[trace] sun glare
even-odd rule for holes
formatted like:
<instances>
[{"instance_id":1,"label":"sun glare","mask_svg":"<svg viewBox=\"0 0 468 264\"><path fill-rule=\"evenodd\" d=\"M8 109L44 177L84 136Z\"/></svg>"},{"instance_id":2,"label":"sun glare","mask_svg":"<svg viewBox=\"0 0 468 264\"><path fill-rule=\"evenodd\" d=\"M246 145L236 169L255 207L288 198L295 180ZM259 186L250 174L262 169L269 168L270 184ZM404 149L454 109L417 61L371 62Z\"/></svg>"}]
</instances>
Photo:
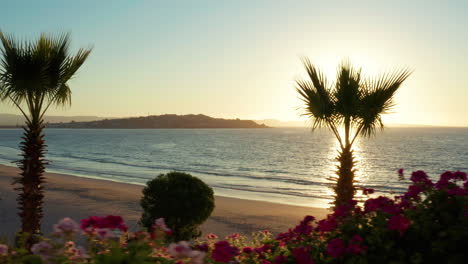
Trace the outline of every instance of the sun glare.
<instances>
[{"instance_id":1,"label":"sun glare","mask_svg":"<svg viewBox=\"0 0 468 264\"><path fill-rule=\"evenodd\" d=\"M386 67L378 63L374 60L365 56L360 55L358 56L350 56L344 58L340 56L334 56L320 57L313 59L312 63L320 69L325 75L330 85L336 80L338 66L345 60L349 60L357 69L361 69L364 76L372 78L376 75L385 71Z\"/></svg>"}]
</instances>

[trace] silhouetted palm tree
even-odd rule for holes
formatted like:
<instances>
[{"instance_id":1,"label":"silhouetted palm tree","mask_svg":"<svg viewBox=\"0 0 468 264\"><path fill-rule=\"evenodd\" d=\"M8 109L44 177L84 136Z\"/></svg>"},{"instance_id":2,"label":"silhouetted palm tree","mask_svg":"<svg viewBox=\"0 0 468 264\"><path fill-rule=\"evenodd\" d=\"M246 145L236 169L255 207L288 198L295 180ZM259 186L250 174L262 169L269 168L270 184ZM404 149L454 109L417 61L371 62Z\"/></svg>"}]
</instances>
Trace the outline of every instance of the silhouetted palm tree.
<instances>
[{"instance_id":1,"label":"silhouetted palm tree","mask_svg":"<svg viewBox=\"0 0 468 264\"><path fill-rule=\"evenodd\" d=\"M313 120L313 128L326 127L330 129L338 140L340 147L338 158L339 164L337 173L338 177L330 177L337 183L334 187L335 195L335 206L346 204L353 199L355 193L354 180L354 160L352 146L358 136L372 136L378 128L383 129L381 115L386 113L394 106L393 99L394 94L411 73L410 71L405 69L385 74L373 79L362 79L361 70L353 68L349 62L345 61L338 67L337 78L334 83L329 83L323 73L318 70L307 58L303 62L310 80L297 80L297 89L305 105L305 114ZM344 128L344 135L340 135L340 128Z\"/></svg>"},{"instance_id":2,"label":"silhouetted palm tree","mask_svg":"<svg viewBox=\"0 0 468 264\"><path fill-rule=\"evenodd\" d=\"M0 99L9 101L19 109L26 119L22 141L20 145L22 159L16 162L18 166L22 171L20 176L15 179L15 183L22 185L15 190L21 191L18 198L18 208L22 223L22 233L33 234L40 233L41 219L43 215L42 207L44 194L43 189L44 178L43 173L47 162L43 159L46 151L43 132L44 124L44 114L51 105L65 105L71 103L71 90L67 83L87 58L91 51L90 49L81 49L73 56L69 55L69 48L70 40L68 34L53 36L43 34L35 41L18 41L11 36L0 33L0 39L2 43L0 67Z\"/></svg>"}]
</instances>

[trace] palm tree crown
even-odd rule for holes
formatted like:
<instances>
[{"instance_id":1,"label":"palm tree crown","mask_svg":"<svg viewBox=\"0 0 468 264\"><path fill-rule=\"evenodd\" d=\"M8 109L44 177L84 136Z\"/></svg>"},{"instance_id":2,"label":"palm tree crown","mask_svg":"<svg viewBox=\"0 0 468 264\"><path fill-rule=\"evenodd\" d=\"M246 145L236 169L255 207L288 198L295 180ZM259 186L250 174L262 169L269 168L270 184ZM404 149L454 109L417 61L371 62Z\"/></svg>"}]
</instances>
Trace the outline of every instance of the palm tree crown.
<instances>
[{"instance_id":1,"label":"palm tree crown","mask_svg":"<svg viewBox=\"0 0 468 264\"><path fill-rule=\"evenodd\" d=\"M53 104L62 105L71 103L71 91L67 83L89 56L91 49L79 49L77 53L73 56L69 55L70 38L68 33L56 36L49 36L45 34L41 34L40 38L34 42L23 42L15 40L12 36L4 34L0 31L0 39L3 45L3 49L1 49L0 74L0 98L4 100L8 99L19 108L28 122L36 122L42 119L49 106ZM20 106L24 103L27 105L27 111Z\"/></svg>"},{"instance_id":2,"label":"palm tree crown","mask_svg":"<svg viewBox=\"0 0 468 264\"><path fill-rule=\"evenodd\" d=\"M297 80L297 90L305 105L303 114L313 119L313 128L326 127L332 131L339 142L341 150L338 159L341 163L337 179L338 183L334 190L337 194L335 205L343 204L351 200L355 192L353 184L354 178L352 146L356 138L360 135L367 137L373 135L378 128L383 129L381 115L387 113L394 105L393 98L395 93L401 85L410 75L411 71L404 69L385 74L373 79L364 79L360 70L355 68L346 60L338 67L336 80L333 84L328 82L324 74L311 63L306 57L303 62L310 80ZM339 133L340 128L344 128L344 136ZM345 181L346 185L340 185L340 181Z\"/></svg>"}]
</instances>

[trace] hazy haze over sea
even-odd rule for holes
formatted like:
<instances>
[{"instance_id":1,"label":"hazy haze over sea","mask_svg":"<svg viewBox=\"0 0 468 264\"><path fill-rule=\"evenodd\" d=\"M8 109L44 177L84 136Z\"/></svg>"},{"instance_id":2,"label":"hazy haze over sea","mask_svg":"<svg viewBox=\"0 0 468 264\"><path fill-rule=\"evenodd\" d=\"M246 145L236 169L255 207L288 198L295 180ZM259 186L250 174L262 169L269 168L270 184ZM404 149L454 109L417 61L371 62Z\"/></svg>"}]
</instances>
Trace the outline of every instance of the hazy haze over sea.
<instances>
[{"instance_id":1,"label":"hazy haze over sea","mask_svg":"<svg viewBox=\"0 0 468 264\"><path fill-rule=\"evenodd\" d=\"M142 184L159 174L173 170L184 171L199 177L213 187L217 195L301 205L327 207L333 193L328 187L327 177L333 175L336 168L337 142L330 133L323 131L312 132L308 128L273 128L269 129L53 129L45 129L48 150L47 159L51 161L47 171L63 173L86 177L99 178L131 183ZM468 171L468 128L389 128L370 139L362 138L355 143L355 154L357 158L357 175L358 185L375 188L387 194L403 191L407 182L399 182L396 173L397 168L405 168L408 175L411 170L425 170L433 179L446 170L457 170ZM0 163L7 165L18 158L21 129L0 129Z\"/></svg>"}]
</instances>

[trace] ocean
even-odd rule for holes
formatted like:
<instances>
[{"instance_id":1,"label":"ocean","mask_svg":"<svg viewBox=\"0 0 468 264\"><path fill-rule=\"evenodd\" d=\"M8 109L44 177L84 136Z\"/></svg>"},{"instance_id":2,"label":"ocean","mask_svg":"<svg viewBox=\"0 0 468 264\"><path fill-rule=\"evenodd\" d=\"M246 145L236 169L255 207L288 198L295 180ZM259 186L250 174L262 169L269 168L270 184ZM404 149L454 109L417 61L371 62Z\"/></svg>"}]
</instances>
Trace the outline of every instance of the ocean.
<instances>
[{"instance_id":1,"label":"ocean","mask_svg":"<svg viewBox=\"0 0 468 264\"><path fill-rule=\"evenodd\" d=\"M48 152L46 157L50 162L47 171L142 185L159 174L171 171L183 171L198 177L214 188L216 195L314 207L328 207L333 195L328 178L336 172L337 142L333 135L326 131L312 131L307 128L272 128L270 129L45 129ZM447 170L468 172L468 128L431 128L388 128L371 138L360 138L355 142L356 174L357 185L361 187L374 188L378 191L376 195L391 195L403 192L408 184L408 179L400 181L396 171L400 168L405 168L406 175L415 170L424 170L434 179ZM13 161L18 159L22 129L0 129L0 163L11 166Z\"/></svg>"}]
</instances>

